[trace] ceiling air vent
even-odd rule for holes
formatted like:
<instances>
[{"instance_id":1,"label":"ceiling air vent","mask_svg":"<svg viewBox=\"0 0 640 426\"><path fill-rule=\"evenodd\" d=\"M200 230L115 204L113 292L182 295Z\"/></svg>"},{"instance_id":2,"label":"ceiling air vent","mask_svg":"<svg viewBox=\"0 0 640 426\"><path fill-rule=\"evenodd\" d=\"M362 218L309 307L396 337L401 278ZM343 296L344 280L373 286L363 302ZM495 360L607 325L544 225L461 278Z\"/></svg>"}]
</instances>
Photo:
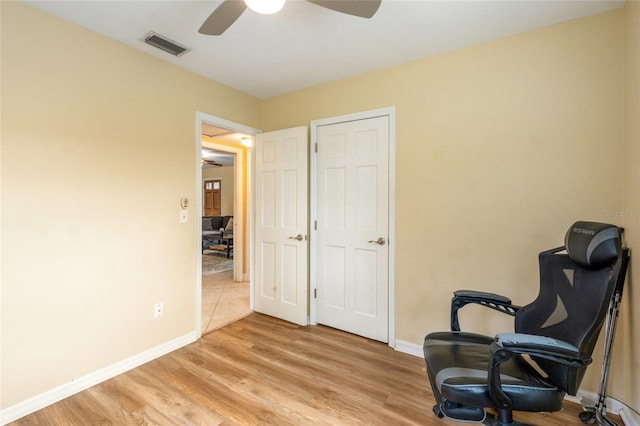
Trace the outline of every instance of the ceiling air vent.
<instances>
[{"instance_id":1,"label":"ceiling air vent","mask_svg":"<svg viewBox=\"0 0 640 426\"><path fill-rule=\"evenodd\" d=\"M145 43L149 44L171 54L176 56L180 56L185 53L192 50L175 42L163 36L153 32L149 32L144 38Z\"/></svg>"}]
</instances>

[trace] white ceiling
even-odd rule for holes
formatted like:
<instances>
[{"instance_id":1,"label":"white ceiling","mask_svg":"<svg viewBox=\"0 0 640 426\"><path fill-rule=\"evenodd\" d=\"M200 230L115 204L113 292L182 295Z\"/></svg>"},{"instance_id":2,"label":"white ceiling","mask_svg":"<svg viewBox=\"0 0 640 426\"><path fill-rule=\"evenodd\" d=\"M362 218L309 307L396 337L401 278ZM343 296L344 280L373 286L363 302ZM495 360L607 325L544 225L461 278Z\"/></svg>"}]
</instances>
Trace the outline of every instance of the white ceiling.
<instances>
[{"instance_id":1,"label":"white ceiling","mask_svg":"<svg viewBox=\"0 0 640 426\"><path fill-rule=\"evenodd\" d=\"M338 13L302 0L288 0L281 12L274 15L260 15L248 9L222 36L206 36L198 33L198 27L222 1L166 0L125 1L121 0L59 0L39 1L25 0L33 5L167 61L262 99L346 77L388 67L556 23L623 6L623 0L532 0L473 1L384 0L376 15L369 20ZM193 49L179 58L143 43L142 38L151 30Z\"/></svg>"},{"instance_id":2,"label":"white ceiling","mask_svg":"<svg viewBox=\"0 0 640 426\"><path fill-rule=\"evenodd\" d=\"M206 123L201 123L202 129L201 134L210 138L214 141L219 141L224 143L236 145L240 144L241 138L249 136ZM211 160L217 163L218 165L207 163L203 161L202 168L214 168L220 166L229 167L234 165L235 154L225 151L213 149L208 146L202 146L202 160Z\"/></svg>"},{"instance_id":3,"label":"white ceiling","mask_svg":"<svg viewBox=\"0 0 640 426\"><path fill-rule=\"evenodd\" d=\"M205 168L226 167L230 167L234 165L235 154L230 153L216 150L204 147L202 147L202 159L212 161L217 164L212 164L205 161L202 162L202 167Z\"/></svg>"}]
</instances>

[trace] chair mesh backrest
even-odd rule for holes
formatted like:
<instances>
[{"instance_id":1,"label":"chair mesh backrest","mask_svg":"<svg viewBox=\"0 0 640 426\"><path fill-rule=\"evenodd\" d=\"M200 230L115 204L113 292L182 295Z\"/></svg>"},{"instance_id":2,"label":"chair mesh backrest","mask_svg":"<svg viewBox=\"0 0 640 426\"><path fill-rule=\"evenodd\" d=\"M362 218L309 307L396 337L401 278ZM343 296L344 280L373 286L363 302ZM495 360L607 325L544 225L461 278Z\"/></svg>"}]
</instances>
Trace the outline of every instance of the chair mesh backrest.
<instances>
[{"instance_id":1,"label":"chair mesh backrest","mask_svg":"<svg viewBox=\"0 0 640 426\"><path fill-rule=\"evenodd\" d=\"M565 341L575 346L584 354L591 355L605 319L616 281L612 276L615 262L620 252L619 230L616 226L589 222L576 222L569 231L565 240L566 254L558 253L558 249L542 252L539 256L540 278L540 287L538 296L532 303L521 308L516 314L515 327L516 332L540 335ZM568 393L575 396L585 372L585 368L575 368L561 365L542 359L534 359L554 383Z\"/></svg>"}]
</instances>

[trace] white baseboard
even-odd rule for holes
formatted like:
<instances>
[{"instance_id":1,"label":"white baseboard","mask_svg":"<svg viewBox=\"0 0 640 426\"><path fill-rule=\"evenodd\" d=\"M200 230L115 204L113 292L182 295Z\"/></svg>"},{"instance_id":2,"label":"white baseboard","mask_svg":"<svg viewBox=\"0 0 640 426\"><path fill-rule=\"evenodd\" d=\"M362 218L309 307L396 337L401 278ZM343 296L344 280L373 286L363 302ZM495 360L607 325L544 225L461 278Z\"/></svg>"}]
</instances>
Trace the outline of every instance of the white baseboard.
<instances>
[{"instance_id":1,"label":"white baseboard","mask_svg":"<svg viewBox=\"0 0 640 426\"><path fill-rule=\"evenodd\" d=\"M5 425L27 415L109 379L187 345L197 340L198 338L195 331L164 343L141 353L79 378L4 409L0 411L0 424Z\"/></svg>"},{"instance_id":2,"label":"white baseboard","mask_svg":"<svg viewBox=\"0 0 640 426\"><path fill-rule=\"evenodd\" d=\"M622 409L619 414L623 421L624 425L629 426L640 426L640 415L636 412L632 410L625 405Z\"/></svg>"},{"instance_id":3,"label":"white baseboard","mask_svg":"<svg viewBox=\"0 0 640 426\"><path fill-rule=\"evenodd\" d=\"M417 344L405 341L400 340L396 340L395 345L395 350L404 353L412 355L423 358L423 350L422 346Z\"/></svg>"},{"instance_id":4,"label":"white baseboard","mask_svg":"<svg viewBox=\"0 0 640 426\"><path fill-rule=\"evenodd\" d=\"M640 416L624 403L614 398L607 397L606 401L607 412L618 415L622 418L625 426L640 426ZM423 357L423 350L422 346L417 344L400 340L396 340L395 350L419 357ZM581 405L582 400L591 401L598 401L597 394L580 390L576 396L565 395L565 400Z\"/></svg>"},{"instance_id":5,"label":"white baseboard","mask_svg":"<svg viewBox=\"0 0 640 426\"><path fill-rule=\"evenodd\" d=\"M607 408L607 412L613 414L620 416L625 426L640 426L640 416L624 403L614 398L607 396L605 403ZM583 402L589 405L595 404L598 400L598 396L596 393L579 390L577 396L565 396L565 400L573 402L583 406Z\"/></svg>"}]
</instances>

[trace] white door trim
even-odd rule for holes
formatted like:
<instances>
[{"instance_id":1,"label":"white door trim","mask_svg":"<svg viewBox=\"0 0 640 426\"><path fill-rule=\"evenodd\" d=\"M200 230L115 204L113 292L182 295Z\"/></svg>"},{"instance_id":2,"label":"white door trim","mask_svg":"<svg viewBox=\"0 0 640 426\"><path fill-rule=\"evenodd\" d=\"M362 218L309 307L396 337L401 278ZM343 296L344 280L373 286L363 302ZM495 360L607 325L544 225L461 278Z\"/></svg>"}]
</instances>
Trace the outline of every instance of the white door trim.
<instances>
[{"instance_id":1,"label":"white door trim","mask_svg":"<svg viewBox=\"0 0 640 426\"><path fill-rule=\"evenodd\" d=\"M201 112L196 112L195 164L196 172L195 186L196 212L194 216L196 223L196 323L196 335L201 337L202 329L201 319L202 311L202 243L201 239L203 202L202 195L202 145L236 154L235 173L234 179L236 183L234 194L234 220L245 222L244 219L251 210L251 200L250 196L251 182L252 150L248 149L246 159L243 149L202 141L202 122L236 132L254 136L263 131L251 127ZM239 235L234 239L235 253L234 279L245 281L250 280L250 294L253 295L253 283L250 279L251 273L251 263L249 263L249 274L244 274L242 270L244 261L243 257L244 249L244 234L251 231L241 226ZM246 167L247 173L246 189L243 177L243 171ZM242 198L245 191L247 195L246 205L243 205ZM251 295L250 308L253 309L253 301ZM247 224L249 229L252 221L248 220Z\"/></svg>"},{"instance_id":2,"label":"white door trim","mask_svg":"<svg viewBox=\"0 0 640 426\"><path fill-rule=\"evenodd\" d=\"M385 116L389 116L389 244L389 261L388 328L388 345L394 349L396 345L395 338L395 250L395 178L396 174L395 161L395 131L396 127L395 116L395 106L311 121L310 142L311 164L310 177L311 181L310 188L310 212L311 216L310 245L310 324L317 324L317 313L316 300L314 296L317 290L317 250L315 244L317 237L317 231L314 225L317 220L317 195L316 190L317 180L317 158L314 154L317 141L317 127L322 126Z\"/></svg>"}]
</instances>

